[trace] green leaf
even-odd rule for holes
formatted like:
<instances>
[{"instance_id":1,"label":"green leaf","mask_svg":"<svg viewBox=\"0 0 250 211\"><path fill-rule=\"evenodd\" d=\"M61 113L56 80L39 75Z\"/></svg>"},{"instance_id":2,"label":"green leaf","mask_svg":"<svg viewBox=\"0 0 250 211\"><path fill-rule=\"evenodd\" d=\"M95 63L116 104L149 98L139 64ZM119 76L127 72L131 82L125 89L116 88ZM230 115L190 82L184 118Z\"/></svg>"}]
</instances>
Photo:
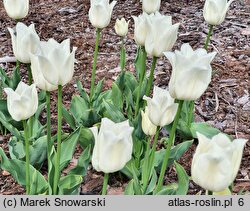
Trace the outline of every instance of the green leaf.
<instances>
[{"instance_id":1,"label":"green leaf","mask_svg":"<svg viewBox=\"0 0 250 211\"><path fill-rule=\"evenodd\" d=\"M59 195L79 195L80 190L80 186L82 182L82 176L76 175L68 175L66 176L61 178L58 184L59 190Z\"/></svg>"},{"instance_id":2,"label":"green leaf","mask_svg":"<svg viewBox=\"0 0 250 211\"><path fill-rule=\"evenodd\" d=\"M135 162L136 161L132 158L121 171L124 174L129 178L132 179L134 174L135 175L137 176L135 177L139 177L140 176L140 172L139 171L136 167Z\"/></svg>"},{"instance_id":3,"label":"green leaf","mask_svg":"<svg viewBox=\"0 0 250 211\"><path fill-rule=\"evenodd\" d=\"M106 109L104 113L104 117L106 117L115 122L120 122L125 121L125 118L123 114L117 107L110 103L104 100L103 102L103 106L104 105Z\"/></svg>"},{"instance_id":4,"label":"green leaf","mask_svg":"<svg viewBox=\"0 0 250 211\"><path fill-rule=\"evenodd\" d=\"M80 80L78 79L76 83L77 85L77 87L81 95L81 97L83 97L86 102L90 103L90 99L88 95L85 91Z\"/></svg>"},{"instance_id":5,"label":"green leaf","mask_svg":"<svg viewBox=\"0 0 250 211\"><path fill-rule=\"evenodd\" d=\"M102 81L99 81L95 88L93 96L92 102L96 100L99 96L102 90L104 79L100 80Z\"/></svg>"},{"instance_id":6,"label":"green leaf","mask_svg":"<svg viewBox=\"0 0 250 211\"><path fill-rule=\"evenodd\" d=\"M221 131L216 128L213 127L207 123L192 123L191 126L191 131L194 138L197 138L197 134L196 133L198 132L209 138L211 138L216 135L220 133Z\"/></svg>"},{"instance_id":7,"label":"green leaf","mask_svg":"<svg viewBox=\"0 0 250 211\"><path fill-rule=\"evenodd\" d=\"M124 195L134 195L134 180L133 179L131 180L130 181L127 185L124 192Z\"/></svg>"},{"instance_id":8,"label":"green leaf","mask_svg":"<svg viewBox=\"0 0 250 211\"><path fill-rule=\"evenodd\" d=\"M111 96L113 104L114 105L119 108L120 111L122 111L123 105L123 95L121 91L115 82L114 82L112 86L112 96Z\"/></svg>"},{"instance_id":9,"label":"green leaf","mask_svg":"<svg viewBox=\"0 0 250 211\"><path fill-rule=\"evenodd\" d=\"M176 183L172 183L166 186L163 186L161 190L157 193L154 194L156 195L176 195L176 192L178 188L178 185Z\"/></svg>"},{"instance_id":10,"label":"green leaf","mask_svg":"<svg viewBox=\"0 0 250 211\"><path fill-rule=\"evenodd\" d=\"M177 145L171 149L170 157L169 158L167 167L171 166L174 162L174 161L179 159L189 148L192 145L193 141L193 140L189 141L185 141ZM161 167L162 162L165 155L165 149L161 149L161 150L156 152L155 155L154 166L157 167L157 171L159 172Z\"/></svg>"},{"instance_id":11,"label":"green leaf","mask_svg":"<svg viewBox=\"0 0 250 211\"><path fill-rule=\"evenodd\" d=\"M67 174L69 175L73 174L74 175L78 175L85 176L87 173L87 171L89 164L91 156L91 145L89 145L83 152L79 158L76 167L75 167Z\"/></svg>"},{"instance_id":12,"label":"green leaf","mask_svg":"<svg viewBox=\"0 0 250 211\"><path fill-rule=\"evenodd\" d=\"M188 191L189 187L189 178L185 170L181 165L176 162L175 161L175 165L178 177L178 188L176 192L176 195L186 195Z\"/></svg>"},{"instance_id":13,"label":"green leaf","mask_svg":"<svg viewBox=\"0 0 250 211\"><path fill-rule=\"evenodd\" d=\"M80 130L79 143L83 149L84 148L85 148L89 146L90 145L94 146L94 138L93 134L89 128L81 127Z\"/></svg>"},{"instance_id":14,"label":"green leaf","mask_svg":"<svg viewBox=\"0 0 250 211\"><path fill-rule=\"evenodd\" d=\"M68 123L71 128L71 129L75 130L76 128L75 120L74 118L68 110L67 112L67 110L63 105L62 112L63 118L64 118L67 123Z\"/></svg>"},{"instance_id":15,"label":"green leaf","mask_svg":"<svg viewBox=\"0 0 250 211\"><path fill-rule=\"evenodd\" d=\"M22 140L18 140L14 135L12 138L11 136L9 143L8 142L10 156L12 159L16 159L21 160L25 158L25 147Z\"/></svg>"},{"instance_id":16,"label":"green leaf","mask_svg":"<svg viewBox=\"0 0 250 211\"><path fill-rule=\"evenodd\" d=\"M21 134L16 128L12 126L13 125L9 123L5 118L4 114L0 111L0 121L3 125L4 127L8 129L8 132L9 130L12 134L13 135L17 137L18 139L22 140L23 138Z\"/></svg>"},{"instance_id":17,"label":"green leaf","mask_svg":"<svg viewBox=\"0 0 250 211\"><path fill-rule=\"evenodd\" d=\"M26 185L26 162L15 159L9 160L5 154L2 148L0 148L0 167L5 170L9 172L18 183L19 184L25 187ZM30 171L30 194L34 195L39 194L45 194L48 190L48 184L47 182L40 172L36 170L33 166L29 165Z\"/></svg>"},{"instance_id":18,"label":"green leaf","mask_svg":"<svg viewBox=\"0 0 250 211\"><path fill-rule=\"evenodd\" d=\"M148 186L145 194L147 195L151 193L152 193L156 186L158 177L157 178L157 174L155 170L156 169L153 169L152 176L150 182Z\"/></svg>"},{"instance_id":19,"label":"green leaf","mask_svg":"<svg viewBox=\"0 0 250 211\"><path fill-rule=\"evenodd\" d=\"M61 147L61 152L62 150L60 161L60 170L63 170L68 164L72 158L75 151L76 145L79 139L80 132L80 128L79 128L72 133L62 142Z\"/></svg>"},{"instance_id":20,"label":"green leaf","mask_svg":"<svg viewBox=\"0 0 250 211\"><path fill-rule=\"evenodd\" d=\"M84 122L88 121L89 117L90 110L88 102L85 101L82 97L78 96L74 96L71 103L70 110L71 113L75 119L77 123L81 125Z\"/></svg>"}]
</instances>

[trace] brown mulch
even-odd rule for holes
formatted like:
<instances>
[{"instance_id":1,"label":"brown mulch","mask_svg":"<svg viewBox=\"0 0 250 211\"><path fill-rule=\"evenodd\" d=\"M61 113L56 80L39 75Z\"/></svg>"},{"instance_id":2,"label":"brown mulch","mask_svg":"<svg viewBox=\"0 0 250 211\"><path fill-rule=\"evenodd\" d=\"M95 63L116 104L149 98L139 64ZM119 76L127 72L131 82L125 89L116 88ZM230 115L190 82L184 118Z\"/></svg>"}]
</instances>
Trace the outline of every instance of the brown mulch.
<instances>
[{"instance_id":1,"label":"brown mulch","mask_svg":"<svg viewBox=\"0 0 250 211\"><path fill-rule=\"evenodd\" d=\"M213 79L205 94L196 103L196 120L214 125L222 131L237 138L245 138L250 139L250 81L250 50L249 46L250 36L250 8L249 1L240 0L232 3L226 19L222 25L215 27L210 46L208 51L217 51L217 55L212 64L214 71ZM72 95L78 93L75 83L78 78L83 82L84 88L88 91L90 87L91 70L95 39L94 30L88 20L89 0L33 0L31 3L29 16L22 21L27 24L35 23L36 29L42 39L47 40L52 37L58 41L70 38L72 45L78 47L76 55L77 62L74 77L71 83L64 87L64 105L69 106ZM132 15L137 15L141 13L141 6L138 0L124 0L117 3L114 10L111 23L102 33L97 68L97 81L105 77L105 89L109 88L119 73L119 45L120 39L115 33L113 27L116 18L124 17L130 21L130 28L126 39L127 61L126 67L128 71L135 72L134 63L136 47L133 37L133 24ZM161 13L173 16L173 21L181 23L178 39L174 49L178 49L182 43L188 42L195 48L203 46L208 30L207 24L203 21L202 10L205 1L199 0L190 0L187 6L186 1L164 0L161 7ZM1 0L0 5L0 57L12 56L11 42L7 27L14 27L16 23L7 17ZM250 191L250 143L248 142L245 148L241 167L236 179L234 191L237 192L243 189ZM155 76L155 85L167 87L172 68L166 58L160 58L157 63L157 68ZM0 170L0 194L24 194L24 189L14 182L12 177ZM84 179L83 192L90 190L97 194L102 184L102 175L91 171ZM109 180L112 187L109 191L110 194L121 194L124 188L122 175L117 174ZM195 147L193 146L179 161L185 168L190 176L190 165ZM176 173L172 167L167 174L167 181L176 182ZM55 102L56 94L53 94L53 120L54 130L56 130L56 106ZM1 137L0 146L7 152L8 137ZM195 194L199 192L200 188L190 182L190 194ZM9 72L14 67L10 64L2 64ZM152 61L149 57L148 70ZM27 70L23 66L23 73Z\"/></svg>"}]
</instances>

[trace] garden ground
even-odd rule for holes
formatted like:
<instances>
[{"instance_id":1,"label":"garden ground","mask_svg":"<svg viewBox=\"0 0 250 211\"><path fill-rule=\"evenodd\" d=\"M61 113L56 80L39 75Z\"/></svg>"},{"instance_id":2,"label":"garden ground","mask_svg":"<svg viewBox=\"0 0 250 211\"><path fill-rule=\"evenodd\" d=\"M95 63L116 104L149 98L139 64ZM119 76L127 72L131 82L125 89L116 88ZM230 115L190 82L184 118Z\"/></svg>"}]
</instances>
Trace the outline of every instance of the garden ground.
<instances>
[{"instance_id":1,"label":"garden ground","mask_svg":"<svg viewBox=\"0 0 250 211\"><path fill-rule=\"evenodd\" d=\"M239 0L232 3L226 19L222 25L215 27L210 46L208 51L217 51L217 55L212 64L214 72L212 81L206 92L196 104L196 121L206 122L237 138L245 138L250 139L250 81L250 49L249 45L250 37L250 1ZM75 83L78 78L83 82L84 88L88 91L90 87L91 68L95 41L94 30L88 19L89 0L34 0L30 2L30 15L22 21L27 24L35 23L35 27L42 40L46 40L52 37L58 41L70 38L73 46L79 47L76 54L77 62L73 81L64 88L64 104L69 106L72 95L78 94ZM141 12L141 6L139 0L117 1L110 25L102 31L97 69L97 81L105 77L105 89L111 87L113 81L119 73L119 46L120 38L116 35L113 27L116 18L124 17L130 21L130 28L125 42L127 51L127 62L126 67L127 71L136 72L133 64L136 52L136 47L133 37L133 24L132 15L138 16ZM173 16L173 22L181 22L178 39L174 49L178 49L182 43L189 42L193 48L203 47L208 30L207 24L203 21L202 10L205 0L190 0L188 4L185 0L162 0L161 13ZM9 19L5 12L1 0L0 5L0 57L13 56L10 36L6 27L15 27L15 22ZM250 191L250 141L245 148L241 167L235 182L234 192L238 192L242 189ZM8 172L0 170L0 194L25 194L24 189L15 182ZM158 62L155 77L155 86L167 87L171 72L171 67L166 58L160 58ZM97 194L100 190L102 185L102 175L91 170L84 180L81 192ZM111 177L109 184L113 187L108 190L108 194L121 194L127 182L122 175L116 174ZM185 168L190 176L190 166L195 147L193 145L179 161ZM56 132L56 107L55 102L56 94L54 94L52 122L54 132ZM0 147L4 148L7 154L8 149L7 144L10 135L0 137ZM167 174L166 181L176 181L176 174L174 169L170 169ZM191 182L189 194L197 194L201 189ZM14 65L6 62L1 64L10 73ZM64 123L64 132L69 129ZM152 59L148 59L148 70ZM76 162L72 159L71 166Z\"/></svg>"}]
</instances>

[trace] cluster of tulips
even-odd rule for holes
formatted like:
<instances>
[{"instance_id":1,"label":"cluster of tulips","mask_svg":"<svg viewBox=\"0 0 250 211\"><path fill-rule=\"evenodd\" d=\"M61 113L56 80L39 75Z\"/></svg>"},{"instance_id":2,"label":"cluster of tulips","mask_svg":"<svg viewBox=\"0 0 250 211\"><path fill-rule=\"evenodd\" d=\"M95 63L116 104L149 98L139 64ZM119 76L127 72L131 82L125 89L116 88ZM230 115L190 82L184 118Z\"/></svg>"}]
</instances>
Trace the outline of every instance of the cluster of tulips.
<instances>
[{"instance_id":1,"label":"cluster of tulips","mask_svg":"<svg viewBox=\"0 0 250 211\"><path fill-rule=\"evenodd\" d=\"M104 173L102 195L107 193L109 174L120 171L131 178L125 190L125 194L186 194L188 190L188 177L183 167L174 160L175 167L178 174L178 178L182 178L177 186L163 185L167 167L173 164L173 152L178 153L178 149L183 146L175 145L176 134L183 111L186 106L187 123L189 127L193 123L194 101L200 98L207 88L211 80L212 74L211 63L217 53L207 53L210 38L212 34L213 27L222 23L232 1L222 0L206 0L203 12L205 20L210 25L205 47L194 50L188 43L184 43L179 51L171 52L177 38L179 23L173 24L171 16L162 15L159 11L162 0L142 0L143 13L137 17L133 17L134 23L134 39L138 47L137 58L138 80L135 95L129 98L133 105L132 112L126 111L125 88L121 89L121 110L126 112L127 120L119 121L112 119L104 111L101 120L89 125L94 138L93 152L89 154L93 168L97 171ZM7 105L9 113L15 121L23 121L25 149L26 180L22 184L26 189L28 194L60 194L62 184L64 180L60 180L65 153L62 149L63 140L62 125L63 111L62 88L72 80L74 69L76 47L71 50L69 38L60 43L52 39L41 41L33 24L27 26L19 21L29 13L29 0L4 0L4 6L8 15L17 21L16 28L8 29L11 35L13 52L17 61L17 68L20 68L20 63L27 64L28 74L28 85L21 81L15 90L7 87L4 90L7 95ZM193 158L191 169L191 177L194 182L206 190L208 194L218 194L222 193L231 194L231 187L239 169L244 146L248 140L242 139L233 140L227 135L220 132L207 137L207 132L195 131L194 136L199 142ZM39 97L37 88L46 92L47 129L46 134L47 140L48 182L46 187L39 192L32 191L34 177L41 177L34 174L34 169L31 165L29 151L33 128L33 119L39 107ZM95 85L96 67L98 56L98 48L102 30L110 24L112 13L117 1L109 2L109 0L90 0L89 20L96 29L96 42L92 72L90 93L84 95L89 101L92 109L97 101L96 92L100 87ZM172 73L167 90L154 85L152 97L150 97L157 61L162 55L168 59L172 67ZM121 73L119 80L125 82L130 75L126 69L126 47L124 42L130 23L123 18L116 20L115 27L116 34L121 37ZM58 119L57 135L54 139L51 133L50 110L50 93L57 90L58 96ZM166 143L166 149L157 152L158 137L162 128L167 129L169 133ZM152 64L148 79L146 67L147 56L152 57ZM82 158L78 161L80 167L84 166L87 159ZM112 94L103 94L103 101L108 100ZM0 168L8 168L0 162ZM5 158L0 152L0 161ZM111 105L111 111L117 105ZM142 159L135 159L143 155ZM69 188L65 184L64 189ZM54 143L56 138L56 148Z\"/></svg>"}]
</instances>

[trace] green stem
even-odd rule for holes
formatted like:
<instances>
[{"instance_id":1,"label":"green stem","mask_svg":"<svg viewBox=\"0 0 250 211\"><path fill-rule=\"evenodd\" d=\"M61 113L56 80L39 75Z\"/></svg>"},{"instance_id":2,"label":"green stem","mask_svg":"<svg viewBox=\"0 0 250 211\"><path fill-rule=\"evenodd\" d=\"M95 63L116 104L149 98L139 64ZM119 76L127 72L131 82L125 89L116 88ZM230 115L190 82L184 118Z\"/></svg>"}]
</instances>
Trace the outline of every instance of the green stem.
<instances>
[{"instance_id":1,"label":"green stem","mask_svg":"<svg viewBox=\"0 0 250 211\"><path fill-rule=\"evenodd\" d=\"M148 140L145 154L144 161L142 169L142 178L143 186L142 190L143 188L143 193L145 193L147 186L148 181L147 177L148 173L149 168L148 170L149 155L150 149L151 138L149 135Z\"/></svg>"},{"instance_id":2,"label":"green stem","mask_svg":"<svg viewBox=\"0 0 250 211\"><path fill-rule=\"evenodd\" d=\"M107 188L109 177L109 173L105 173L104 176L103 184L102 191L102 195L106 195L107 193Z\"/></svg>"},{"instance_id":3,"label":"green stem","mask_svg":"<svg viewBox=\"0 0 250 211\"><path fill-rule=\"evenodd\" d=\"M208 195L213 195L213 192L208 190L207 194L208 192Z\"/></svg>"},{"instance_id":4,"label":"green stem","mask_svg":"<svg viewBox=\"0 0 250 211\"><path fill-rule=\"evenodd\" d=\"M46 91L46 104L47 120L47 154L48 170L52 169L50 167L50 162L51 164L50 160L52 144L51 139L51 119L50 102L50 92ZM48 172L48 181L50 181L50 172Z\"/></svg>"},{"instance_id":5,"label":"green stem","mask_svg":"<svg viewBox=\"0 0 250 211\"><path fill-rule=\"evenodd\" d=\"M58 88L58 119L57 136L57 148L56 159L55 172L53 188L53 194L56 195L57 193L58 183L60 175L60 166L61 148L61 142L62 124L62 85L59 85Z\"/></svg>"},{"instance_id":6,"label":"green stem","mask_svg":"<svg viewBox=\"0 0 250 211\"><path fill-rule=\"evenodd\" d=\"M157 57L153 57L152 65L151 67L150 74L146 89L146 96L149 96L151 88L152 88L153 80L154 73L156 65L157 59Z\"/></svg>"},{"instance_id":7,"label":"green stem","mask_svg":"<svg viewBox=\"0 0 250 211\"><path fill-rule=\"evenodd\" d=\"M153 143L150 156L149 158L149 162L147 172L146 178L144 183L143 184L143 192L145 193L150 177L154 166L153 167L154 163L156 148L157 145L160 129L159 125L157 128L156 134L155 134Z\"/></svg>"},{"instance_id":8,"label":"green stem","mask_svg":"<svg viewBox=\"0 0 250 211\"><path fill-rule=\"evenodd\" d=\"M145 76L146 68L146 60L147 54L145 48L146 47L142 47L141 49L142 55L141 69L141 73L140 78L138 90L136 102L135 113L135 117L136 117L139 111L139 106L140 102L141 92L142 87Z\"/></svg>"},{"instance_id":9,"label":"green stem","mask_svg":"<svg viewBox=\"0 0 250 211\"><path fill-rule=\"evenodd\" d=\"M30 162L29 157L29 140L28 131L27 124L26 120L23 120L24 133L25 141L25 149L26 165L26 194L29 195L30 191L30 170L29 166Z\"/></svg>"},{"instance_id":10,"label":"green stem","mask_svg":"<svg viewBox=\"0 0 250 211\"><path fill-rule=\"evenodd\" d=\"M213 30L213 25L209 25L209 30L206 40L204 48L207 50L208 50L208 46Z\"/></svg>"},{"instance_id":11,"label":"green stem","mask_svg":"<svg viewBox=\"0 0 250 211\"><path fill-rule=\"evenodd\" d=\"M19 60L16 60L16 69L18 69L18 73L20 74L20 68L21 64Z\"/></svg>"},{"instance_id":12,"label":"green stem","mask_svg":"<svg viewBox=\"0 0 250 211\"><path fill-rule=\"evenodd\" d=\"M175 117L173 125L171 129L168 145L165 154L164 159L162 165L160 174L159 178L155 191L156 193L159 192L163 184L164 177L166 170L170 154L172 145L174 140L176 130L177 126L180 116L183 104L184 101L182 99L179 103L177 113Z\"/></svg>"},{"instance_id":13,"label":"green stem","mask_svg":"<svg viewBox=\"0 0 250 211\"><path fill-rule=\"evenodd\" d=\"M192 122L193 122L194 108L195 102L194 101L190 101L189 104L189 111L188 118L188 122L187 123L189 129L190 127Z\"/></svg>"},{"instance_id":14,"label":"green stem","mask_svg":"<svg viewBox=\"0 0 250 211\"><path fill-rule=\"evenodd\" d=\"M32 84L33 76L32 78L31 64L27 64L28 72L28 84L31 85Z\"/></svg>"},{"instance_id":15,"label":"green stem","mask_svg":"<svg viewBox=\"0 0 250 211\"><path fill-rule=\"evenodd\" d=\"M124 44L124 38L122 38L121 48L120 55L120 63L121 71L124 72L126 63L126 50Z\"/></svg>"},{"instance_id":16,"label":"green stem","mask_svg":"<svg viewBox=\"0 0 250 211\"><path fill-rule=\"evenodd\" d=\"M92 68L91 83L90 97L91 101L94 93L95 85L95 80L96 70L97 60L99 45L100 36L101 32L101 29L98 29L97 27L96 32L96 41L95 46L94 59Z\"/></svg>"}]
</instances>

